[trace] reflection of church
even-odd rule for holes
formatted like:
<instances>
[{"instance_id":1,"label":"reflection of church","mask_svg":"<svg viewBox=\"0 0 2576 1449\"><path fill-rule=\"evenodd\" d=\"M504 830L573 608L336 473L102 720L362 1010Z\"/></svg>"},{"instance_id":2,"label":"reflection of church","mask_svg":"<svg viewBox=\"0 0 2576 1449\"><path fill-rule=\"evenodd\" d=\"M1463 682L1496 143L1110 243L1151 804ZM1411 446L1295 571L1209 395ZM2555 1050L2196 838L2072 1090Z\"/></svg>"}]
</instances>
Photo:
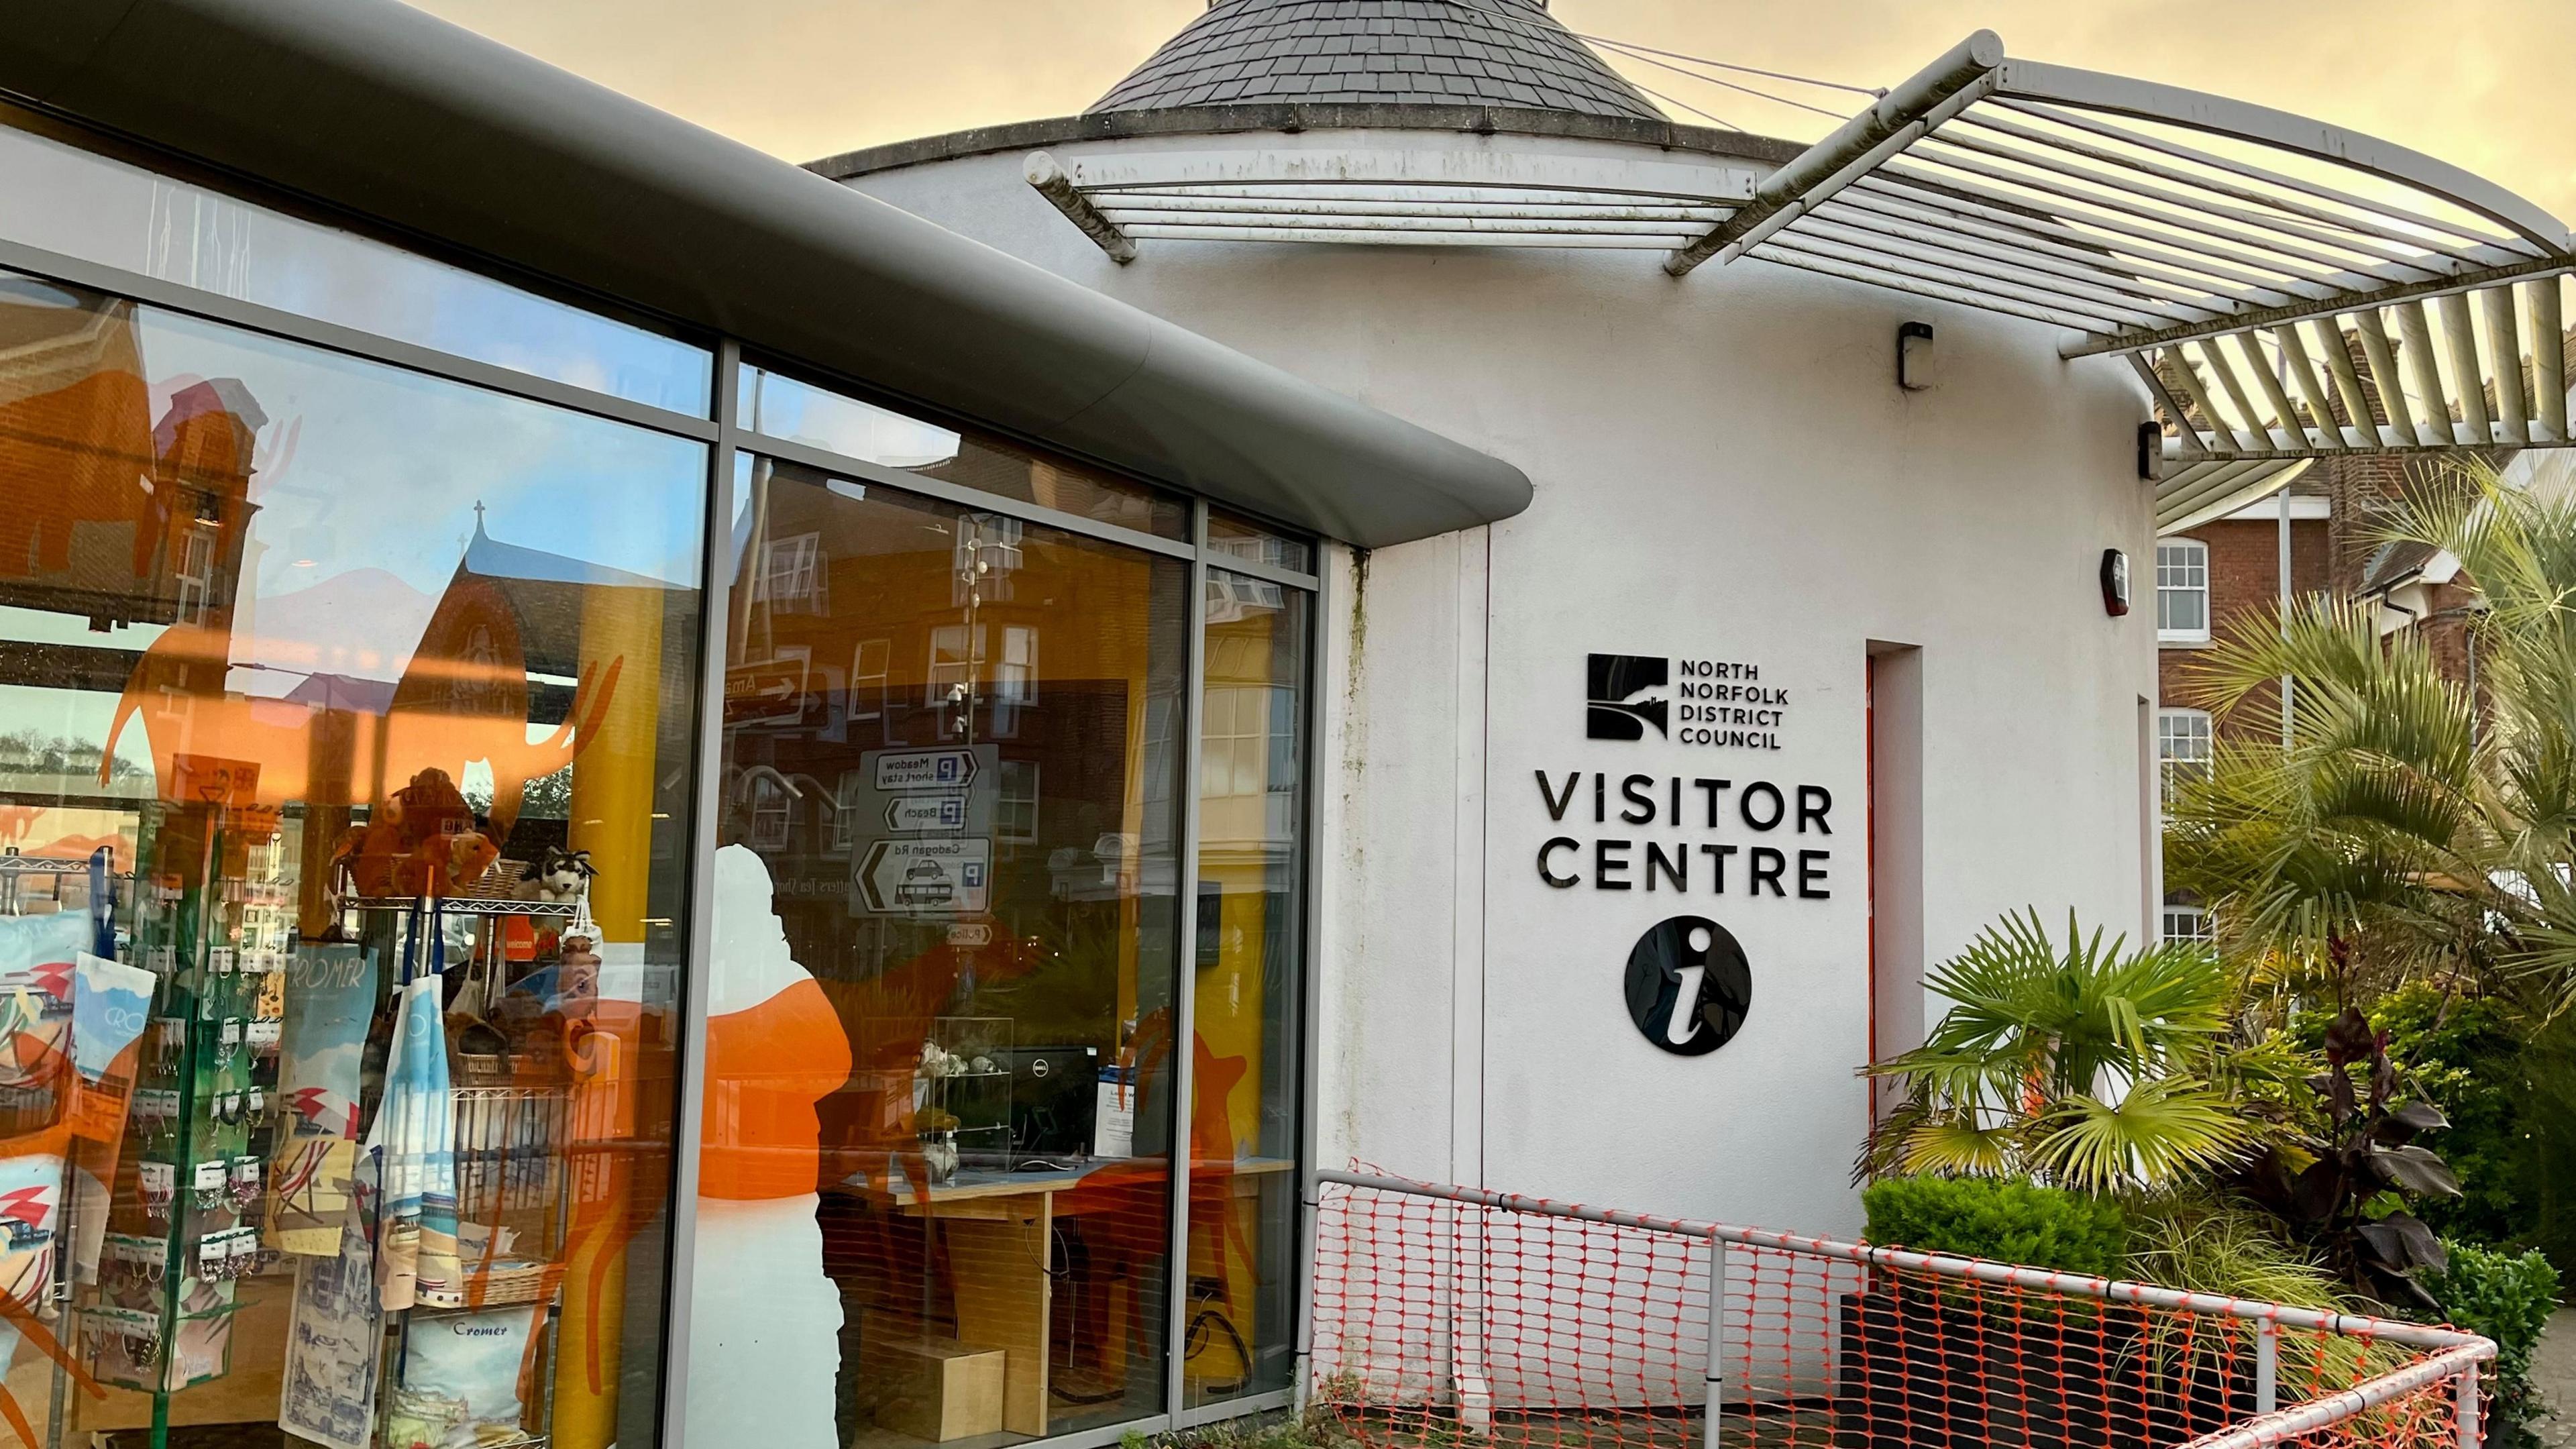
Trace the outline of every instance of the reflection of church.
<instances>
[{"instance_id":1,"label":"reflection of church","mask_svg":"<svg viewBox=\"0 0 2576 1449\"><path fill-rule=\"evenodd\" d=\"M358 811L434 769L464 791L491 832L515 856L569 843L567 767L615 715L647 729L633 744L648 752L687 732L686 712L616 707L621 691L652 700L687 698L695 687L660 636L694 632L695 594L659 580L492 538L480 515L452 576L433 602L381 571L323 568L310 588L262 598L254 611L253 478L269 417L238 379L181 380L156 407L131 304L15 278L0 282L0 474L14 505L0 516L0 605L82 619L98 636L93 644L0 646L0 684L119 696L105 735L25 760L0 758L0 784L16 802L9 826L20 849L76 853L130 832L141 800L175 798L183 773L219 767L262 806L301 808L300 859L321 860ZM379 651L398 679L349 646L351 621L422 620L417 638ZM675 852L665 821L620 824L638 877L646 854ZM38 740L69 712L42 710L46 718L1 721ZM152 779L137 780L116 758L148 742ZM148 647L122 647L116 628L160 626ZM637 914L671 920L678 903L636 901ZM530 813L527 787L542 780L545 803ZM315 909L323 883L313 871L305 886ZM627 676L628 659L661 675Z\"/></svg>"},{"instance_id":2,"label":"reflection of church","mask_svg":"<svg viewBox=\"0 0 2576 1449\"><path fill-rule=\"evenodd\" d=\"M209 626L173 626L144 652L125 681L115 729L139 719L148 733L161 798L172 799L194 762L224 761L262 805L298 811L301 860L326 860L362 809L412 787L459 795L502 852L533 861L548 847L602 848L605 842L574 839L566 770L606 732L612 716L648 727L629 747L676 749L688 718L653 706L693 689L658 643L663 633L694 628L695 595L659 580L491 538L477 508L476 528L447 584L431 603L385 573L334 574L306 590L262 600L267 626L253 634ZM383 656L404 661L400 677L297 666L297 661L332 658L338 641L321 635L351 617L414 617L427 605L416 640ZM617 841L632 882L649 856L676 852L665 809L654 819L593 822ZM317 928L328 880L313 868L304 871L305 918ZM674 920L677 899L634 904L641 915ZM296 681L281 691L260 686L283 677Z\"/></svg>"}]
</instances>

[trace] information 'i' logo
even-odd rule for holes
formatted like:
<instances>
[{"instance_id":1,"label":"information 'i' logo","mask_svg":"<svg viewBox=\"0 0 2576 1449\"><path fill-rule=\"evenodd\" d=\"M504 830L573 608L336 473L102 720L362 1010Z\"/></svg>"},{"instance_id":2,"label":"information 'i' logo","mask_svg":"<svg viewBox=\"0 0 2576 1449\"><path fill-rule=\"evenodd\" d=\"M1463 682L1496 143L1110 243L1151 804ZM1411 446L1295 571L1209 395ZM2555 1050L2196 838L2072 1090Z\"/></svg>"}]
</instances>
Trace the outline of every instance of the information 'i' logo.
<instances>
[{"instance_id":1,"label":"information 'i' logo","mask_svg":"<svg viewBox=\"0 0 2576 1449\"><path fill-rule=\"evenodd\" d=\"M1648 929L1631 950L1625 976L1625 993L1630 1015L1642 1035L1660 1049L1679 1055L1696 1056L1716 1050L1738 1033L1748 1012L1751 992L1749 964L1739 942L1726 929L1708 918L1685 915L1667 919Z\"/></svg>"},{"instance_id":2,"label":"information 'i' logo","mask_svg":"<svg viewBox=\"0 0 2576 1449\"><path fill-rule=\"evenodd\" d=\"M1670 661L1663 657L1594 653L1587 656L1587 739L1642 741L1645 723L1651 723L1659 735L1668 735L1669 700L1660 696L1632 698L1647 690L1670 686Z\"/></svg>"}]
</instances>

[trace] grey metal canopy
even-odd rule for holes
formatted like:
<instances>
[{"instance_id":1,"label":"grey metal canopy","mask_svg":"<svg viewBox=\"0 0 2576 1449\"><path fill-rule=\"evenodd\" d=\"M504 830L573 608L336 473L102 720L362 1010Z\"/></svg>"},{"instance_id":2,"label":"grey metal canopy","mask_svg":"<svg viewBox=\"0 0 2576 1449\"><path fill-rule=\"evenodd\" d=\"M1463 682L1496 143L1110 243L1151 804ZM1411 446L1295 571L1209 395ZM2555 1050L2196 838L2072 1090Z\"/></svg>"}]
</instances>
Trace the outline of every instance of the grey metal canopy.
<instances>
[{"instance_id":1,"label":"grey metal canopy","mask_svg":"<svg viewBox=\"0 0 2576 1449\"><path fill-rule=\"evenodd\" d=\"M1365 546L1397 543L1517 514L1532 496L1521 471L826 180L389 0L0 0L0 88L31 103L746 344L1235 505Z\"/></svg>"},{"instance_id":2,"label":"grey metal canopy","mask_svg":"<svg viewBox=\"0 0 2576 1449\"><path fill-rule=\"evenodd\" d=\"M2286 481L2285 464L2338 453L2570 445L2560 279L2576 269L2576 237L2541 208L2481 178L2398 145L2259 106L2109 75L2009 59L1993 33L1980 31L1763 181L1752 200L1666 260L1670 273L1750 257L2070 328L2064 355L2126 354L2156 399L2172 431L2163 501L2175 515Z\"/></svg>"}]
</instances>

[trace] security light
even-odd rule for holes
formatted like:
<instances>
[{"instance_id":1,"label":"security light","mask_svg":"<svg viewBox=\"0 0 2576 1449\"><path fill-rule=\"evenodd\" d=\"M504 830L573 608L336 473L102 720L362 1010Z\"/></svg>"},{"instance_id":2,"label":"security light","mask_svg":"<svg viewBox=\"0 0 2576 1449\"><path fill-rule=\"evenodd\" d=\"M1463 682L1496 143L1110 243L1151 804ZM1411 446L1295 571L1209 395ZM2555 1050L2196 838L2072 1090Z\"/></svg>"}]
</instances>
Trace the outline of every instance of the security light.
<instances>
[{"instance_id":1,"label":"security light","mask_svg":"<svg viewBox=\"0 0 2576 1449\"><path fill-rule=\"evenodd\" d=\"M1901 389L1909 391L1929 390L1935 383L1934 328L1927 323L1909 321L1901 324L1898 330L1897 380Z\"/></svg>"},{"instance_id":2,"label":"security light","mask_svg":"<svg viewBox=\"0 0 2576 1449\"><path fill-rule=\"evenodd\" d=\"M2123 550L2114 548L2103 551L2100 569L2100 581L2106 613L2113 618L2124 616L2130 612L2130 592L2128 558Z\"/></svg>"}]
</instances>

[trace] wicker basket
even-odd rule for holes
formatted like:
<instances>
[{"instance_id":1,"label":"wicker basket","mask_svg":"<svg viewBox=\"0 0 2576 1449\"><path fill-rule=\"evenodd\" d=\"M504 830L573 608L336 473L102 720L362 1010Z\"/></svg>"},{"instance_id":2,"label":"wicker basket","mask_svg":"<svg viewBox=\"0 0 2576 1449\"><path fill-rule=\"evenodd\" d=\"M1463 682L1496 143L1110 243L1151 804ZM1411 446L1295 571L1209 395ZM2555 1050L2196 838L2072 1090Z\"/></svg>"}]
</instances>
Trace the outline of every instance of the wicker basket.
<instances>
[{"instance_id":1,"label":"wicker basket","mask_svg":"<svg viewBox=\"0 0 2576 1449\"><path fill-rule=\"evenodd\" d=\"M521 1258L498 1259L487 1269L467 1266L459 1288L421 1291L418 1301L425 1307L437 1309L481 1308L534 1303L548 1294L547 1280L552 1264Z\"/></svg>"}]
</instances>

